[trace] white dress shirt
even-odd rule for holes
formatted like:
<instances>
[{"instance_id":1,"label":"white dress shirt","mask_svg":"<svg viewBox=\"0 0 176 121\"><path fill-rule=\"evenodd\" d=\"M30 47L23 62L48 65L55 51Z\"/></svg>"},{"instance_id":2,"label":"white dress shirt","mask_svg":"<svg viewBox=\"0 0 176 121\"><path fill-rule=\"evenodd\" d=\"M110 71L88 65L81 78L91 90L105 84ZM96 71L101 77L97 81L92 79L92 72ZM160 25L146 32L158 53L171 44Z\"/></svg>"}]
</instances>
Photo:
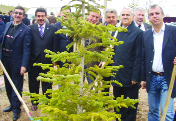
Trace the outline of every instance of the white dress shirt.
<instances>
[{"instance_id":1,"label":"white dress shirt","mask_svg":"<svg viewBox=\"0 0 176 121\"><path fill-rule=\"evenodd\" d=\"M45 23L42 25L43 29L42 28L43 34L45 29L46 23ZM37 22L38 26L39 32L40 30L39 26L40 28L40 26Z\"/></svg>"},{"instance_id":2,"label":"white dress shirt","mask_svg":"<svg viewBox=\"0 0 176 121\"><path fill-rule=\"evenodd\" d=\"M141 30L145 31L145 28L143 22L140 27ZM139 27L137 26L139 26L134 20L135 26Z\"/></svg>"},{"instance_id":3,"label":"white dress shirt","mask_svg":"<svg viewBox=\"0 0 176 121\"><path fill-rule=\"evenodd\" d=\"M156 33L156 32L152 26L153 36L154 50L154 57L153 61L152 70L154 72L164 72L163 64L162 59L162 50L164 35L165 28L165 24L163 22L163 25L159 32L160 33Z\"/></svg>"}]
</instances>

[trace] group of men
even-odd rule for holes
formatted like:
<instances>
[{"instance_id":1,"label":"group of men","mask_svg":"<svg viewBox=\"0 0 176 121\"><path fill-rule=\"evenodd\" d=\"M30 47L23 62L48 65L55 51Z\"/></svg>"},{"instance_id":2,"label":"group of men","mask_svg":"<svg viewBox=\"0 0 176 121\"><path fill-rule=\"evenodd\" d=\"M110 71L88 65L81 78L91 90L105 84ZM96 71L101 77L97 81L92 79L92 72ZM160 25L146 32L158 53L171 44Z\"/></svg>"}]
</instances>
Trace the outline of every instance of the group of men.
<instances>
[{"instance_id":1,"label":"group of men","mask_svg":"<svg viewBox=\"0 0 176 121\"><path fill-rule=\"evenodd\" d=\"M151 25L144 23L145 10L141 8L137 8L134 13L134 16L131 8L123 8L120 14L120 26L127 28L128 32L119 32L116 38L120 41L124 41L124 44L114 47L115 54L113 57L114 62L112 66L124 65L124 68L119 70L114 77L109 77L105 80L116 80L123 84L123 88L113 83L113 94L115 98L119 97L123 94L126 99L128 97L132 99L138 99L139 83L141 82L142 88L146 88L148 93L149 108L148 119L150 121L160 121L159 106L161 103L161 115L163 111L171 76L173 65L176 64L176 46L175 37L176 27L166 25L163 23L164 13L162 8L157 5L152 5L148 10L148 17L153 27ZM18 6L14 10L13 15L14 21L7 23L4 31L0 39L2 47L1 50L1 60L20 94L21 94L23 86L23 77L25 72L28 71L29 81L29 89L31 93L39 93L39 88L40 82L36 80L36 79L40 72L46 73L46 70L42 70L41 67L33 66L34 63L41 63L48 64L52 63L51 60L45 57L44 49L48 49L55 52L59 51L61 52L66 51L66 46L73 41L67 35L61 34L55 35L54 33L63 27L60 22L57 23L52 26L46 22L46 18L47 14L45 8L38 8L35 13L35 18L38 23L28 26L24 25L22 21L25 15L24 7ZM4 75L7 95L10 103L10 106L3 110L5 112L14 111L13 120L17 120L20 116L21 109L20 108L21 104L6 77ZM130 108L121 108L119 113L115 109L115 112L121 114L121 119L124 121L136 121L137 105L136 103L136 109ZM118 26L118 17L115 9L106 9L106 22L115 26ZM176 95L176 86L174 86L172 95L166 117L166 120L170 121L174 119L173 104L173 99ZM88 16L88 21L93 24L98 24L101 12L95 12L91 11ZM42 82L43 95L47 89L52 89L52 84L47 82ZM37 110L37 103L32 102L32 109L33 111ZM61 8L61 15L67 20L66 16L62 13L65 6ZM63 11L67 13L71 13L70 9ZM87 42L88 45L93 42L89 39ZM92 51L101 51L100 48ZM88 80L90 84L93 80ZM70 48L69 52L73 51ZM50 98L48 94L45 95ZM99 65L101 64L97 63L95 64Z\"/></svg>"},{"instance_id":2,"label":"group of men","mask_svg":"<svg viewBox=\"0 0 176 121\"><path fill-rule=\"evenodd\" d=\"M138 94L140 85L140 81L143 89L147 89L148 95L148 102L149 106L148 121L160 121L160 116L159 107L161 104L161 114L163 113L171 77L171 75L174 64L176 65L176 58L175 35L176 27L167 25L163 23L164 13L161 7L157 5L151 5L148 10L148 18L153 26L144 22L145 14L145 10L142 8L136 8L133 15L131 8L125 8L121 10L120 17L121 27L127 28L128 32L119 32L116 38L120 41L124 41L124 44L114 47L115 54L113 57L114 62L111 66L118 66L123 64L124 68L119 70L114 77L107 77L103 80L116 80L124 86L120 87L119 85L112 83L113 89L113 94L115 98L119 97L124 94L124 98L138 99ZM137 104L135 104L136 109L130 108L121 108L119 112L115 111L116 113L121 114L121 121L135 121L137 112ZM115 9L107 9L105 13L106 21L106 25L111 24L118 27L117 13ZM176 95L176 86L174 86L168 110L166 116L166 121L173 121L174 117L173 104L173 100ZM90 12L87 20L93 24L98 24L98 19L101 15L100 11L98 15L96 12ZM101 63L96 65L101 66ZM106 88L105 91L109 91ZM112 34L113 37L113 31Z\"/></svg>"}]
</instances>

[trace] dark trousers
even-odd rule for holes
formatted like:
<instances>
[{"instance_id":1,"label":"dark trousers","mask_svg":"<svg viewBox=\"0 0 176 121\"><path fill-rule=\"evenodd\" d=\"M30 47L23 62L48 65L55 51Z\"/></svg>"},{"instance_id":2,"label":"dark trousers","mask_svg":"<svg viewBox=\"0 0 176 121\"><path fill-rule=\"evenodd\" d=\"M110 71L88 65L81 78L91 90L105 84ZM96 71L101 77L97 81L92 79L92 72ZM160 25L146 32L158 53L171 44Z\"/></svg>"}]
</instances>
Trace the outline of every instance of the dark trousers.
<instances>
[{"instance_id":1,"label":"dark trousers","mask_svg":"<svg viewBox=\"0 0 176 121\"><path fill-rule=\"evenodd\" d=\"M139 89L137 85L137 87L121 87L113 86L113 93L115 98L120 97L122 96L120 95L124 95L124 98L130 97L128 98L132 99L138 99L138 93ZM115 109L115 111L117 114L121 114L121 120L124 121L136 121L137 108L138 104L139 103L135 104L136 109L130 107L126 108L120 108L120 110L118 113ZM115 120L118 121L118 119Z\"/></svg>"},{"instance_id":2,"label":"dark trousers","mask_svg":"<svg viewBox=\"0 0 176 121\"><path fill-rule=\"evenodd\" d=\"M111 77L103 77L103 80L106 81L110 81L111 79ZM109 92L111 90L108 88L104 88L106 89L102 90L102 92ZM109 96L109 94L106 95Z\"/></svg>"},{"instance_id":3,"label":"dark trousers","mask_svg":"<svg viewBox=\"0 0 176 121\"><path fill-rule=\"evenodd\" d=\"M12 63L12 58L10 58L3 56L2 58L2 62L6 70L13 82L20 95L22 96L21 91L22 93L23 85L23 75L20 75L20 69L15 69L14 65ZM5 74L4 75L5 84L7 96L9 100L9 101L13 108L12 109L13 112L16 113L20 113L21 111L20 106L21 108L21 103L18 98L12 87L7 78Z\"/></svg>"},{"instance_id":4,"label":"dark trousers","mask_svg":"<svg viewBox=\"0 0 176 121\"><path fill-rule=\"evenodd\" d=\"M41 67L37 66L30 65L30 72L28 73L29 81L29 89L30 93L34 93L39 94L40 82L41 81L37 81L37 77L39 76L39 73L45 73L49 70L43 70ZM52 89L52 83L45 82L41 82L42 86L42 93L44 94L47 90L48 89ZM50 94L46 94L47 98L51 98L48 96ZM33 102L32 100L32 104L34 104Z\"/></svg>"}]
</instances>

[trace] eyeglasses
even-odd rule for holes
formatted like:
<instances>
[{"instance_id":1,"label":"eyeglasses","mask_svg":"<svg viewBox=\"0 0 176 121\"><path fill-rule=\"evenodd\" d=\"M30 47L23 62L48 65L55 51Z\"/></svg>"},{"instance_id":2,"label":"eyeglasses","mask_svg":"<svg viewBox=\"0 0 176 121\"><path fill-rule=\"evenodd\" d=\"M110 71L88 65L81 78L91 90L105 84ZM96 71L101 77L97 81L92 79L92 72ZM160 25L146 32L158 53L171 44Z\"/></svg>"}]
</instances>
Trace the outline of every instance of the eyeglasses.
<instances>
[{"instance_id":1,"label":"eyeglasses","mask_svg":"<svg viewBox=\"0 0 176 121\"><path fill-rule=\"evenodd\" d=\"M23 13L19 12L13 12L16 14L20 13L19 14L19 15L23 15Z\"/></svg>"}]
</instances>

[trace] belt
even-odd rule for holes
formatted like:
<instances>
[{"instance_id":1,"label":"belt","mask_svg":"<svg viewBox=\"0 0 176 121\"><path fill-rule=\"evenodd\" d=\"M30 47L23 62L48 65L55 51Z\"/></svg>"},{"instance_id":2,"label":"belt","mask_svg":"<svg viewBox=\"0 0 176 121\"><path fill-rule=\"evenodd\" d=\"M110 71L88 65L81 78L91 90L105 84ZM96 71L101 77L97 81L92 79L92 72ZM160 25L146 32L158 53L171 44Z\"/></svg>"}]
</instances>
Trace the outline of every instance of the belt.
<instances>
[{"instance_id":1,"label":"belt","mask_svg":"<svg viewBox=\"0 0 176 121\"><path fill-rule=\"evenodd\" d=\"M163 76L164 74L164 72L153 72L152 70L152 74L159 76Z\"/></svg>"}]
</instances>

